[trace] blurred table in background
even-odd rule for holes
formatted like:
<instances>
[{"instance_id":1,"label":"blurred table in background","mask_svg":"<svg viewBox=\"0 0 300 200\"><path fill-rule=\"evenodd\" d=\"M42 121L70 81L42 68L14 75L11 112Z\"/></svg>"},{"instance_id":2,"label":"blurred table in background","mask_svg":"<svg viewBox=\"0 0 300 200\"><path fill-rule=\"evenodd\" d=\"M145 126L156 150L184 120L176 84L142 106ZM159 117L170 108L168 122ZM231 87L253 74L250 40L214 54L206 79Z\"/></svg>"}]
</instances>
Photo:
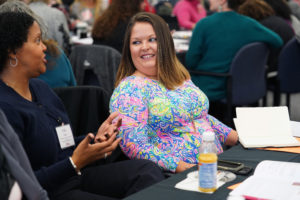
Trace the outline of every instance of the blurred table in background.
<instances>
[{"instance_id":1,"label":"blurred table in background","mask_svg":"<svg viewBox=\"0 0 300 200\"><path fill-rule=\"evenodd\" d=\"M192 34L192 31L175 31L172 35L174 43L176 53L177 57L182 64L185 65L185 57L187 50L188 52L189 44Z\"/></svg>"}]
</instances>

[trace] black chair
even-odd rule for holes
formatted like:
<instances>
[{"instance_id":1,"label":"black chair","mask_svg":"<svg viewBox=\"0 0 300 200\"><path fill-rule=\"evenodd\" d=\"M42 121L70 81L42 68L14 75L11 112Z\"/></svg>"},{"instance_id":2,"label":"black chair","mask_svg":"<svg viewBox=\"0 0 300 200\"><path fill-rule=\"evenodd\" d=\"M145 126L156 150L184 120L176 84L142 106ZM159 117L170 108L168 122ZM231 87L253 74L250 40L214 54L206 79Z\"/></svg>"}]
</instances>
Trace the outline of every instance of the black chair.
<instances>
[{"instance_id":1,"label":"black chair","mask_svg":"<svg viewBox=\"0 0 300 200\"><path fill-rule=\"evenodd\" d=\"M70 55L70 59L77 82L78 85L94 85L99 86L106 90L110 94L112 93L114 88L115 78L121 58L121 54L116 50L108 46L102 45L78 45L74 47Z\"/></svg>"},{"instance_id":2,"label":"black chair","mask_svg":"<svg viewBox=\"0 0 300 200\"><path fill-rule=\"evenodd\" d=\"M72 131L75 136L86 134L89 132L96 132L102 123L109 115L109 98L110 98L108 94L105 90L98 86L73 86L75 87L70 87L54 88L54 90L59 97L60 97L64 104L71 122Z\"/></svg>"},{"instance_id":3,"label":"black chair","mask_svg":"<svg viewBox=\"0 0 300 200\"><path fill-rule=\"evenodd\" d=\"M255 42L246 45L241 48L236 54L232 61L230 69L228 73L221 73L209 72L190 70L190 73L196 75L206 76L227 77L227 92L226 99L220 100L220 102L226 104L226 116L224 120L228 124L232 125L233 113L235 106L242 106L251 105L258 102L262 98L266 95L266 83L265 76L266 64L269 53L269 50L266 44L259 42Z\"/></svg>"},{"instance_id":4,"label":"black chair","mask_svg":"<svg viewBox=\"0 0 300 200\"><path fill-rule=\"evenodd\" d=\"M280 53L278 60L278 67L277 80L276 85L274 89L274 100L273 105L275 106L279 106L280 104L280 98L282 93L286 93L286 104L289 109L290 107L290 94L300 92L300 78L299 80L300 74L300 45L299 41L295 38L293 38L283 47Z\"/></svg>"}]
</instances>

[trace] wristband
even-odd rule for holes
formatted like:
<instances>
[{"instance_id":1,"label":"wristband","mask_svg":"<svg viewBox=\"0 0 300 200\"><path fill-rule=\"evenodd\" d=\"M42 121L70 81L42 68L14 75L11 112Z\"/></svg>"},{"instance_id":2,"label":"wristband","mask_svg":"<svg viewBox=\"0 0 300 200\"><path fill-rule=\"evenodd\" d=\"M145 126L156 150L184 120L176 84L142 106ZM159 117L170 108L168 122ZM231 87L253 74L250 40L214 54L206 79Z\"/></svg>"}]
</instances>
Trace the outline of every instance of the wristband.
<instances>
[{"instance_id":1,"label":"wristband","mask_svg":"<svg viewBox=\"0 0 300 200\"><path fill-rule=\"evenodd\" d=\"M73 161L71 157L69 157L70 162L72 165L77 174L77 175L81 175L81 172L77 167Z\"/></svg>"}]
</instances>

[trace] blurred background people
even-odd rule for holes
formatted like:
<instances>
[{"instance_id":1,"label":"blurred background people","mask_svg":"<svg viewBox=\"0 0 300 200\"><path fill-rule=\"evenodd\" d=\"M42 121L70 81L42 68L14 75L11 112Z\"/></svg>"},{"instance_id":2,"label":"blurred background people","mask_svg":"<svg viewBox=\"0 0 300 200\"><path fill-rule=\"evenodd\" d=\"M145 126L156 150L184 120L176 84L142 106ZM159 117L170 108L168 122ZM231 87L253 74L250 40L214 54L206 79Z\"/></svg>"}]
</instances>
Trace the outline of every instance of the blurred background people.
<instances>
[{"instance_id":1,"label":"blurred background people","mask_svg":"<svg viewBox=\"0 0 300 200\"><path fill-rule=\"evenodd\" d=\"M281 17L275 15L275 12L269 4L262 0L246 0L246 2L241 5L238 10L239 13L250 17L260 22L261 24L270 29L279 35L283 41L283 46L292 38L295 36L294 32L292 28L288 23L288 22ZM268 71L277 71L278 58L281 48L271 48L271 49L268 60Z\"/></svg>"},{"instance_id":2,"label":"blurred background people","mask_svg":"<svg viewBox=\"0 0 300 200\"><path fill-rule=\"evenodd\" d=\"M273 47L278 48L282 46L283 42L281 38L278 35L255 20L237 13L236 11L238 8L245 0L210 0L210 10L215 11L215 13L205 18L198 22L193 32L188 51L185 58L185 64L188 69L211 72L226 73L229 71L232 60L239 49L245 45L254 42L264 42ZM207 95L211 105L210 113L221 118L223 117L223 108L220 100L226 98L226 78L220 77L196 75L192 75L193 82Z\"/></svg>"},{"instance_id":3,"label":"blurred background people","mask_svg":"<svg viewBox=\"0 0 300 200\"><path fill-rule=\"evenodd\" d=\"M156 14L163 18L167 23L171 31L176 30L180 30L178 22L177 17L173 15L173 6L168 0L164 0L159 2L155 5Z\"/></svg>"},{"instance_id":4,"label":"blurred background people","mask_svg":"<svg viewBox=\"0 0 300 200\"><path fill-rule=\"evenodd\" d=\"M144 10L144 5L145 5L143 0L113 0L108 7L101 16L98 17L93 25L92 33L93 43L98 44L110 46L114 48L120 52L122 52L123 43L124 37L126 30L127 25L131 17L137 13Z\"/></svg>"},{"instance_id":5,"label":"blurred background people","mask_svg":"<svg viewBox=\"0 0 300 200\"><path fill-rule=\"evenodd\" d=\"M69 60L65 53L61 50L53 40L43 40L44 44L46 45L47 49L45 52L47 61L46 66L47 69L45 73L41 74L38 78L41 79L47 83L51 88L62 87L75 86L77 85L73 70Z\"/></svg>"},{"instance_id":6,"label":"blurred background people","mask_svg":"<svg viewBox=\"0 0 300 200\"><path fill-rule=\"evenodd\" d=\"M194 28L196 23L201 19L205 17L206 17L206 11L201 2L203 2L200 0L181 0L177 2L173 10L173 15L176 16L180 27L184 29L190 30Z\"/></svg>"},{"instance_id":7,"label":"blurred background people","mask_svg":"<svg viewBox=\"0 0 300 200\"><path fill-rule=\"evenodd\" d=\"M106 0L76 0L71 4L70 9L70 14L71 18L75 19L75 24L79 21L87 23L90 28L93 24L95 19L102 14L107 7L108 5L108 1Z\"/></svg>"},{"instance_id":8,"label":"blurred background people","mask_svg":"<svg viewBox=\"0 0 300 200\"><path fill-rule=\"evenodd\" d=\"M286 1L282 0L263 0L266 2L272 7L275 12L276 15L281 17L287 21L290 24L294 31L296 35L300 36L300 23L298 19L293 15L291 10Z\"/></svg>"},{"instance_id":9,"label":"blurred background people","mask_svg":"<svg viewBox=\"0 0 300 200\"><path fill-rule=\"evenodd\" d=\"M300 19L300 4L293 0L286 0L287 3L291 10L294 16L295 15L298 19L299 21Z\"/></svg>"},{"instance_id":10,"label":"blurred background people","mask_svg":"<svg viewBox=\"0 0 300 200\"><path fill-rule=\"evenodd\" d=\"M46 38L55 40L62 49L67 50L69 49L70 41L70 34L68 25L67 20L64 14L64 13L57 9L50 6L49 5L51 1L49 0L31 0L31 2L29 6L33 12L37 15L42 18L43 21L47 27Z\"/></svg>"}]
</instances>

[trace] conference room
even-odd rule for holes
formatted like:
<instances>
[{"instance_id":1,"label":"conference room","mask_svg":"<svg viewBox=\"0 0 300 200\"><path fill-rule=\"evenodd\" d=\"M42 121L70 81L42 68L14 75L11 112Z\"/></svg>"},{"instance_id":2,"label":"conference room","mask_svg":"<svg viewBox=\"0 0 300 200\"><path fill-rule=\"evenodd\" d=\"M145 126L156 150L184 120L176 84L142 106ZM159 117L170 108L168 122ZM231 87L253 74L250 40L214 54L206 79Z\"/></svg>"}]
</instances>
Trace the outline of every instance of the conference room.
<instances>
[{"instance_id":1,"label":"conference room","mask_svg":"<svg viewBox=\"0 0 300 200\"><path fill-rule=\"evenodd\" d=\"M300 67L300 25L299 18L300 2L296 0L68 0L1 0L0 5L0 58L0 155L1 199L202 199L299 199L300 133ZM204 161L206 154L213 155L213 161ZM214 186L205 188L208 183Z\"/></svg>"}]
</instances>

